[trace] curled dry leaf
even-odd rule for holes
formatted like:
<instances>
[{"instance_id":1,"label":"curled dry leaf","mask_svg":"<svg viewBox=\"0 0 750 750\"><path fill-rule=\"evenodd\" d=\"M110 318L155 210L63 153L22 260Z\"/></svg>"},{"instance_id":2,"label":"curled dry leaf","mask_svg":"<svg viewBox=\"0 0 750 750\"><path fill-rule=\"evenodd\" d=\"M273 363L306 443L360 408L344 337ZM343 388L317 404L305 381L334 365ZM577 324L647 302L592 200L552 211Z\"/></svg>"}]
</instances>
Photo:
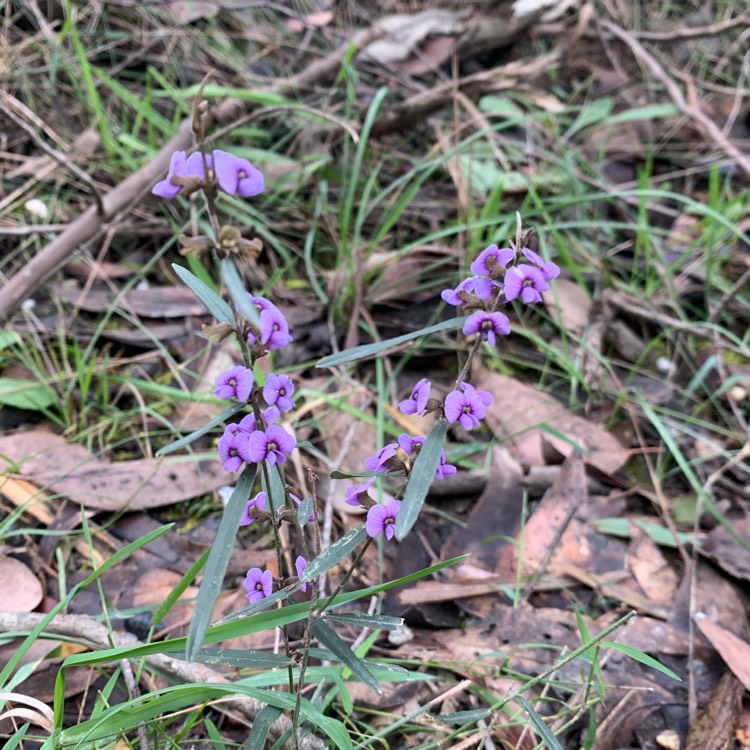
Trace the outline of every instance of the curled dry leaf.
<instances>
[{"instance_id":1,"label":"curled dry leaf","mask_svg":"<svg viewBox=\"0 0 750 750\"><path fill-rule=\"evenodd\" d=\"M34 573L18 559L4 555L0 555L0 579L3 585L3 594L2 609L11 612L31 612L41 603L43 596L43 592L41 584Z\"/></svg>"}]
</instances>

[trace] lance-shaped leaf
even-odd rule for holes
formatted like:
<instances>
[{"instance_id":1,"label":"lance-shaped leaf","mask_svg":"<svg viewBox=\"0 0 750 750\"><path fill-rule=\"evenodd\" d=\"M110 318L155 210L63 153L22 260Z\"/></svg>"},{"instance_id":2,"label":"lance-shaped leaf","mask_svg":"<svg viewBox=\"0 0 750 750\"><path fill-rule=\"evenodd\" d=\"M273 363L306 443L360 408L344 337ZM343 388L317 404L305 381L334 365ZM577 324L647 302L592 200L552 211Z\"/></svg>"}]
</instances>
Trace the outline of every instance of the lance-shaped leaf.
<instances>
[{"instance_id":1,"label":"lance-shaped leaf","mask_svg":"<svg viewBox=\"0 0 750 750\"><path fill-rule=\"evenodd\" d=\"M231 666L240 668L244 667L270 669L288 666L290 659L281 654L252 650L220 648L201 648L194 657L193 661L205 664L215 664ZM180 652L170 652L176 654Z\"/></svg>"},{"instance_id":2,"label":"lance-shaped leaf","mask_svg":"<svg viewBox=\"0 0 750 750\"><path fill-rule=\"evenodd\" d=\"M464 316L439 323L425 328L383 341L351 348L338 353L327 356L318 361L315 367L331 367L371 357L393 347L432 333L436 333L461 328L468 318Z\"/></svg>"},{"instance_id":3,"label":"lance-shaped leaf","mask_svg":"<svg viewBox=\"0 0 750 750\"><path fill-rule=\"evenodd\" d=\"M530 703L520 694L516 699L528 716L534 728L548 750L563 750L563 746L547 725L542 717L536 711Z\"/></svg>"},{"instance_id":4,"label":"lance-shaped leaf","mask_svg":"<svg viewBox=\"0 0 750 750\"><path fill-rule=\"evenodd\" d=\"M311 581L336 564L345 556L355 548L366 538L367 534L364 524L360 524L338 539L310 562L300 578L302 582Z\"/></svg>"},{"instance_id":5,"label":"lance-shaped leaf","mask_svg":"<svg viewBox=\"0 0 750 750\"><path fill-rule=\"evenodd\" d=\"M358 627L364 627L391 630L397 630L404 622L403 618L391 616L383 615L359 613L334 613L325 613L325 619L333 621L352 625Z\"/></svg>"},{"instance_id":6,"label":"lance-shaped leaf","mask_svg":"<svg viewBox=\"0 0 750 750\"><path fill-rule=\"evenodd\" d=\"M354 653L349 646L327 623L320 619L315 619L312 628L313 634L321 644L331 651L337 658L345 664L365 683L379 694L383 692L377 681L364 664Z\"/></svg>"},{"instance_id":7,"label":"lance-shaped leaf","mask_svg":"<svg viewBox=\"0 0 750 750\"><path fill-rule=\"evenodd\" d=\"M205 306L218 322L234 326L235 322L233 311L229 305L213 290L197 277L188 270L183 267L173 264L172 266L175 272Z\"/></svg>"},{"instance_id":8,"label":"lance-shaped leaf","mask_svg":"<svg viewBox=\"0 0 750 750\"><path fill-rule=\"evenodd\" d=\"M245 750L264 750L267 738L270 728L273 723L282 713L281 709L273 706L266 705L258 713L253 721L252 728L244 745Z\"/></svg>"},{"instance_id":9,"label":"lance-shaped leaf","mask_svg":"<svg viewBox=\"0 0 750 750\"><path fill-rule=\"evenodd\" d=\"M226 258L221 261L221 270L222 278L228 289L233 301L240 312L248 321L258 328L260 328L260 319L258 311L245 288L235 264L231 259Z\"/></svg>"},{"instance_id":10,"label":"lance-shaped leaf","mask_svg":"<svg viewBox=\"0 0 750 750\"><path fill-rule=\"evenodd\" d=\"M426 496L433 481L439 464L447 431L448 424L445 419L440 419L427 437L413 465L395 524L395 535L400 541L411 529L419 515Z\"/></svg>"},{"instance_id":11,"label":"lance-shaped leaf","mask_svg":"<svg viewBox=\"0 0 750 750\"><path fill-rule=\"evenodd\" d=\"M203 426L191 433L159 449L156 454L157 457L171 453L191 443L206 434L241 410L246 407L246 403L239 403L233 405L210 420Z\"/></svg>"},{"instance_id":12,"label":"lance-shaped leaf","mask_svg":"<svg viewBox=\"0 0 750 750\"><path fill-rule=\"evenodd\" d=\"M249 465L244 470L227 504L208 558L204 575L198 593L193 617L190 624L187 640L186 657L188 661L195 660L209 626L215 603L222 589L225 572L234 547L236 537L245 507L255 480L256 465Z\"/></svg>"}]
</instances>

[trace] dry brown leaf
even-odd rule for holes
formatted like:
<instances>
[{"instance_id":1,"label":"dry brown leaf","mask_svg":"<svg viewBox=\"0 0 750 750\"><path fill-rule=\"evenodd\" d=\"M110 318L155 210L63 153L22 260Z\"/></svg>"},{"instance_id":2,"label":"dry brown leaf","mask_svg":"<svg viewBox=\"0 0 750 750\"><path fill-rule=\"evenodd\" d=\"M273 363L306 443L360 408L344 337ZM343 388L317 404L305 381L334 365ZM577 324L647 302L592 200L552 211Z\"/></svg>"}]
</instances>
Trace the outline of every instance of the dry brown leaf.
<instances>
[{"instance_id":1,"label":"dry brown leaf","mask_svg":"<svg viewBox=\"0 0 750 750\"><path fill-rule=\"evenodd\" d=\"M655 603L669 606L673 602L678 586L678 577L676 572L667 562L661 550L640 527L630 524L631 537L627 558L628 564L636 580L645 594Z\"/></svg>"},{"instance_id":2,"label":"dry brown leaf","mask_svg":"<svg viewBox=\"0 0 750 750\"><path fill-rule=\"evenodd\" d=\"M579 284L568 279L558 278L550 289L542 295L550 316L555 320L560 327L575 335L580 335L588 324L591 310L591 300Z\"/></svg>"},{"instance_id":3,"label":"dry brown leaf","mask_svg":"<svg viewBox=\"0 0 750 750\"><path fill-rule=\"evenodd\" d=\"M690 728L685 750L726 750L732 741L733 729L739 714L742 692L742 686L731 672L726 672L716 685L708 702Z\"/></svg>"},{"instance_id":4,"label":"dry brown leaf","mask_svg":"<svg viewBox=\"0 0 750 750\"><path fill-rule=\"evenodd\" d=\"M38 429L0 437L0 470L10 470L40 487L56 492L85 507L100 510L142 509L160 507L193 498L216 489L231 482L233 476L224 471L221 461L213 455L200 457L170 456L160 459L143 459L111 463L90 454L85 447L66 443L64 439L46 430Z\"/></svg>"},{"instance_id":5,"label":"dry brown leaf","mask_svg":"<svg viewBox=\"0 0 750 750\"><path fill-rule=\"evenodd\" d=\"M2 584L3 592L2 609L11 612L32 612L41 602L44 596L41 584L36 576L26 565L16 558L0 554L0 580Z\"/></svg>"},{"instance_id":6,"label":"dry brown leaf","mask_svg":"<svg viewBox=\"0 0 750 750\"><path fill-rule=\"evenodd\" d=\"M746 580L750 580L750 552L733 538L723 526L716 526L708 535L700 551L715 562L723 569L735 577ZM744 539L750 539L750 516L739 519L732 520L732 527Z\"/></svg>"},{"instance_id":7,"label":"dry brown leaf","mask_svg":"<svg viewBox=\"0 0 750 750\"><path fill-rule=\"evenodd\" d=\"M570 443L560 439L543 430L543 425L547 425L557 431L566 435L569 440L582 449L585 463L610 476L617 472L628 458L628 453L610 433L590 420L572 413L553 397L517 380L483 368L477 368L474 372L472 382L477 389L489 391L495 399L487 411L487 423L498 437L512 436L508 442L515 456L523 463L529 465L544 465L543 441L550 443L565 457L574 453L575 449Z\"/></svg>"},{"instance_id":8,"label":"dry brown leaf","mask_svg":"<svg viewBox=\"0 0 750 750\"><path fill-rule=\"evenodd\" d=\"M694 615L694 620L700 630L719 653L729 668L746 689L750 691L750 644L719 624L710 620L704 613L699 612Z\"/></svg>"}]
</instances>

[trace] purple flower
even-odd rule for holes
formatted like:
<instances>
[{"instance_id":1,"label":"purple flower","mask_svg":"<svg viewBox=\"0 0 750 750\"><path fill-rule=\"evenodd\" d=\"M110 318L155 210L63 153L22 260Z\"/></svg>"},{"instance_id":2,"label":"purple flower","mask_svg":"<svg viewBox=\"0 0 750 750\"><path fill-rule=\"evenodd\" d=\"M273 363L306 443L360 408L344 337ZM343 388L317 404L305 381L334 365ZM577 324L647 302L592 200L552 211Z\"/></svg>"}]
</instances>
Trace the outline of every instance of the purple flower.
<instances>
[{"instance_id":1,"label":"purple flower","mask_svg":"<svg viewBox=\"0 0 750 750\"><path fill-rule=\"evenodd\" d=\"M465 430L470 430L478 426L486 414L486 407L485 403L476 390L472 387L462 392L454 390L446 397L444 406L445 416L449 423L459 422Z\"/></svg>"},{"instance_id":2,"label":"purple flower","mask_svg":"<svg viewBox=\"0 0 750 750\"><path fill-rule=\"evenodd\" d=\"M242 418L238 426L240 432L247 436L251 435L253 433L257 430L257 422L255 414L251 413Z\"/></svg>"},{"instance_id":3,"label":"purple flower","mask_svg":"<svg viewBox=\"0 0 750 750\"><path fill-rule=\"evenodd\" d=\"M271 572L267 570L263 571L259 568L251 568L248 572L244 581L244 586L247 592L246 596L250 603L255 603L271 595L273 588L273 578Z\"/></svg>"},{"instance_id":4,"label":"purple flower","mask_svg":"<svg viewBox=\"0 0 750 750\"><path fill-rule=\"evenodd\" d=\"M494 399L491 393L487 391L479 391L471 384L463 380L460 384L461 389L465 392L471 392L476 398L480 399L485 406L490 406Z\"/></svg>"},{"instance_id":5,"label":"purple flower","mask_svg":"<svg viewBox=\"0 0 750 750\"><path fill-rule=\"evenodd\" d=\"M448 289L444 290L441 294L441 298L447 303L456 306L460 306L465 304L465 300L461 298L461 292L477 295L480 299L485 300L491 296L493 289L501 286L499 283L483 276L475 276L463 280L454 290Z\"/></svg>"},{"instance_id":6,"label":"purple flower","mask_svg":"<svg viewBox=\"0 0 750 750\"><path fill-rule=\"evenodd\" d=\"M549 286L541 270L533 266L522 264L508 269L504 280L506 301L511 301L519 296L524 303L529 304L542 302L541 292L547 291Z\"/></svg>"},{"instance_id":7,"label":"purple flower","mask_svg":"<svg viewBox=\"0 0 750 750\"><path fill-rule=\"evenodd\" d=\"M300 525L304 526L308 521L315 521L315 515L314 510L311 510L310 515L305 519L300 519ZM288 494L298 507L301 505L302 501L298 496L293 493L289 492Z\"/></svg>"},{"instance_id":8,"label":"purple flower","mask_svg":"<svg viewBox=\"0 0 750 750\"><path fill-rule=\"evenodd\" d=\"M414 387L411 396L407 399L399 402L398 407L405 414L422 414L425 408L430 393L431 385L430 381L423 377Z\"/></svg>"},{"instance_id":9,"label":"purple flower","mask_svg":"<svg viewBox=\"0 0 750 750\"><path fill-rule=\"evenodd\" d=\"M362 507L361 497L365 496L369 497L368 491L374 482L376 478L375 476L368 478L362 485L354 485L347 488L347 496L345 500L346 504L357 507Z\"/></svg>"},{"instance_id":10,"label":"purple flower","mask_svg":"<svg viewBox=\"0 0 750 750\"><path fill-rule=\"evenodd\" d=\"M275 406L270 406L260 413L262 418L266 425L270 425L275 423L279 419L280 415L279 409Z\"/></svg>"},{"instance_id":11,"label":"purple flower","mask_svg":"<svg viewBox=\"0 0 750 750\"><path fill-rule=\"evenodd\" d=\"M475 261L471 264L470 269L476 276L498 276L515 257L515 251L510 248L500 248L495 244L489 246L479 254Z\"/></svg>"},{"instance_id":12,"label":"purple flower","mask_svg":"<svg viewBox=\"0 0 750 750\"><path fill-rule=\"evenodd\" d=\"M416 446L420 446L424 444L425 438L421 436L411 437L404 433L399 436L398 441L401 448L409 455L411 460L415 460L417 455ZM447 456L444 449L442 450L439 464L436 470L435 479L441 480L448 476L455 474L457 471L456 467L447 463Z\"/></svg>"},{"instance_id":13,"label":"purple flower","mask_svg":"<svg viewBox=\"0 0 750 750\"><path fill-rule=\"evenodd\" d=\"M251 197L264 191L264 179L262 173L246 159L242 158L221 150L213 150L214 169L220 188L225 192L231 195L239 194L244 197Z\"/></svg>"},{"instance_id":14,"label":"purple flower","mask_svg":"<svg viewBox=\"0 0 750 750\"><path fill-rule=\"evenodd\" d=\"M436 470L435 479L442 480L446 477L456 474L457 470L456 466L447 463L447 456L445 450L441 450L440 462Z\"/></svg>"},{"instance_id":15,"label":"purple flower","mask_svg":"<svg viewBox=\"0 0 750 750\"><path fill-rule=\"evenodd\" d=\"M539 268L542 273L544 280L548 281L557 277L560 273L560 268L553 262L546 262L536 253L528 248L523 248L522 253L530 262Z\"/></svg>"},{"instance_id":16,"label":"purple flower","mask_svg":"<svg viewBox=\"0 0 750 750\"><path fill-rule=\"evenodd\" d=\"M490 345L494 346L496 342L495 335L510 335L510 323L508 317L502 313L498 312L491 313L484 311L477 311L470 316L466 321L463 327L463 333L468 335L480 333L483 340L489 341Z\"/></svg>"},{"instance_id":17,"label":"purple flower","mask_svg":"<svg viewBox=\"0 0 750 750\"><path fill-rule=\"evenodd\" d=\"M285 462L288 453L295 448L296 444L295 440L290 434L280 427L275 425L269 425L265 431L257 430L247 438L246 453L248 462L259 463L265 459L272 465Z\"/></svg>"},{"instance_id":18,"label":"purple flower","mask_svg":"<svg viewBox=\"0 0 750 750\"><path fill-rule=\"evenodd\" d=\"M235 472L239 470L244 460L241 454L240 444L241 442L240 433L233 432L228 427L224 434L218 443L218 450L220 458L224 461L224 470Z\"/></svg>"},{"instance_id":19,"label":"purple flower","mask_svg":"<svg viewBox=\"0 0 750 750\"><path fill-rule=\"evenodd\" d=\"M239 524L241 526L245 526L254 522L256 516L251 513L252 509L255 508L259 511L265 510L267 498L266 492L260 491L255 497L248 500L242 517Z\"/></svg>"},{"instance_id":20,"label":"purple flower","mask_svg":"<svg viewBox=\"0 0 750 750\"><path fill-rule=\"evenodd\" d=\"M289 334L289 326L283 314L274 304L262 297L250 297L260 312L260 341L269 350L279 349L294 340ZM251 345L255 345L257 339L252 333L248 335L248 340Z\"/></svg>"},{"instance_id":21,"label":"purple flower","mask_svg":"<svg viewBox=\"0 0 750 750\"><path fill-rule=\"evenodd\" d=\"M295 561L295 566L297 573L298 578L301 578L303 573L306 569L308 567L308 563L303 556L299 555ZM311 583L304 583L301 587L301 592L306 592L307 587Z\"/></svg>"},{"instance_id":22,"label":"purple flower","mask_svg":"<svg viewBox=\"0 0 750 750\"><path fill-rule=\"evenodd\" d=\"M248 400L251 394L254 380L253 371L242 366L236 366L224 372L218 376L214 393L221 398L228 399L235 398L244 402Z\"/></svg>"},{"instance_id":23,"label":"purple flower","mask_svg":"<svg viewBox=\"0 0 750 750\"><path fill-rule=\"evenodd\" d=\"M396 456L398 448L398 444L394 442L386 445L373 457L368 457L364 459L364 466L369 470L380 473L388 470L387 463L390 459Z\"/></svg>"},{"instance_id":24,"label":"purple flower","mask_svg":"<svg viewBox=\"0 0 750 750\"><path fill-rule=\"evenodd\" d=\"M392 500L384 505L375 505L371 507L367 514L366 525L366 530L369 536L375 538L382 532L384 532L387 540L391 540L394 535L394 525L401 506L401 502L397 500Z\"/></svg>"},{"instance_id":25,"label":"purple flower","mask_svg":"<svg viewBox=\"0 0 750 750\"><path fill-rule=\"evenodd\" d=\"M158 196L169 199L176 197L181 191L183 186L181 181L190 177L195 177L201 180L205 180L205 174L203 162L203 156L202 152L196 152L187 157L185 151L175 151L171 157L168 175L165 179L157 183L152 189L152 193ZM207 157L209 168L211 165L211 158ZM173 178L178 178L176 183Z\"/></svg>"},{"instance_id":26,"label":"purple flower","mask_svg":"<svg viewBox=\"0 0 750 750\"><path fill-rule=\"evenodd\" d=\"M290 378L286 374L278 375L271 373L267 378L263 390L263 397L270 406L275 406L282 411L288 411L294 408L294 402L291 397L294 393L295 387Z\"/></svg>"}]
</instances>

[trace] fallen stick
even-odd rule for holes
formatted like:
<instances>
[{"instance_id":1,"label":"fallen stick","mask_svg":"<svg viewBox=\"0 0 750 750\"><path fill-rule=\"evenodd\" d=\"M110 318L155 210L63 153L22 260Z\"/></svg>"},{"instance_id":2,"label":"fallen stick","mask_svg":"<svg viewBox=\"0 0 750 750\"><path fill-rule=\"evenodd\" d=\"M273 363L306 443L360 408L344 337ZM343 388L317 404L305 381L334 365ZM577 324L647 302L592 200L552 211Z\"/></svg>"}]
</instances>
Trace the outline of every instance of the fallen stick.
<instances>
[{"instance_id":1,"label":"fallen stick","mask_svg":"<svg viewBox=\"0 0 750 750\"><path fill-rule=\"evenodd\" d=\"M153 159L101 198L102 211L94 204L68 225L66 229L17 272L0 291L0 322L5 321L23 301L44 283L81 245L94 239L106 224L139 200L158 178L165 176L173 151L188 149L192 145L191 116L181 122L176 134ZM269 87L269 91L286 94L323 80L335 72L353 45L361 49L381 34L377 29L369 29L359 33L332 54L311 65L301 73ZM231 98L209 111L209 116L224 123L242 114L247 104L241 100Z\"/></svg>"},{"instance_id":2,"label":"fallen stick","mask_svg":"<svg viewBox=\"0 0 750 750\"><path fill-rule=\"evenodd\" d=\"M86 615L65 614L54 617L43 631L48 634L78 639L100 648L138 647L144 644L130 633L112 633L105 625ZM150 667L174 681L186 683L208 683L231 684L230 680L207 665L183 661L163 654L154 654L144 658ZM25 633L35 628L47 616L39 613L0 612L0 631L5 635L12 633ZM265 704L252 697L225 700L220 703L223 708L233 710L252 722ZM280 715L271 726L270 733L277 739L291 729L292 723L288 716ZM300 739L299 747L304 750L321 750L324 746L323 740L308 734ZM22 682L16 692L22 692ZM293 744L290 739L289 746Z\"/></svg>"}]
</instances>

